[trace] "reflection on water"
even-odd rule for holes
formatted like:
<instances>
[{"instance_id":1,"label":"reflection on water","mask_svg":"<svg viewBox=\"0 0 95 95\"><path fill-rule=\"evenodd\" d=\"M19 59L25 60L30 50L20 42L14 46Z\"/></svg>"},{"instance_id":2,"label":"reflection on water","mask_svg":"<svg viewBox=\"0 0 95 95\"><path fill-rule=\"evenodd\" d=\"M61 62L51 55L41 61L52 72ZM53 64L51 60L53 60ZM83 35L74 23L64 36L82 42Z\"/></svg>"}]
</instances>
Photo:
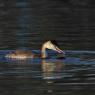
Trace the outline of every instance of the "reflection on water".
<instances>
[{"instance_id":1,"label":"reflection on water","mask_svg":"<svg viewBox=\"0 0 95 95\"><path fill-rule=\"evenodd\" d=\"M43 79L48 79L46 80L51 79L61 79L62 76L60 72L61 72L62 66L63 68L64 62L63 65L61 60L55 60L57 61L53 60L53 62L51 61L46 60L42 60L42 67L43 75Z\"/></svg>"},{"instance_id":2,"label":"reflection on water","mask_svg":"<svg viewBox=\"0 0 95 95\"><path fill-rule=\"evenodd\" d=\"M63 67L64 63L63 64L61 60L55 60L49 61L51 60L44 60L46 59L42 60L41 64L42 63L41 67L42 65L42 69L43 73L42 74L43 78L46 82L46 83L48 86L47 92L49 93L53 93L53 89L49 86L52 86L54 83L54 79L61 79L63 75L62 75L61 71Z\"/></svg>"},{"instance_id":3,"label":"reflection on water","mask_svg":"<svg viewBox=\"0 0 95 95\"><path fill-rule=\"evenodd\" d=\"M0 95L38 95L38 94L41 95L95 95L95 60L89 60L91 61L81 59L77 57L70 57L68 56L67 58L62 60L54 59L48 59L44 60L40 59L35 59L19 60L3 59L5 58L1 57L0 64Z\"/></svg>"}]
</instances>

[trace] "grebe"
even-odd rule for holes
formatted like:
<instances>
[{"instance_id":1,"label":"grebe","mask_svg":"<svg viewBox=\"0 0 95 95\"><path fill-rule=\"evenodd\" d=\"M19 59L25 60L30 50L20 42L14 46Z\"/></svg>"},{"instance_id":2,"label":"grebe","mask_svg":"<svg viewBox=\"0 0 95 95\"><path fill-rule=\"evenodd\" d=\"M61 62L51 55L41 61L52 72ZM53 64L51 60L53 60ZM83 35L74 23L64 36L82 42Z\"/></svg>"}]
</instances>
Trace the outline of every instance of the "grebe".
<instances>
[{"instance_id":1,"label":"grebe","mask_svg":"<svg viewBox=\"0 0 95 95\"><path fill-rule=\"evenodd\" d=\"M48 57L47 54L46 49L50 49L58 52L59 53L64 53L57 45L55 41L47 41L42 45L41 52L41 56L37 56L36 54L32 53L29 51L17 50L13 53L10 53L5 56L5 57L15 59L20 59L33 58L38 57L43 58L47 58Z\"/></svg>"}]
</instances>

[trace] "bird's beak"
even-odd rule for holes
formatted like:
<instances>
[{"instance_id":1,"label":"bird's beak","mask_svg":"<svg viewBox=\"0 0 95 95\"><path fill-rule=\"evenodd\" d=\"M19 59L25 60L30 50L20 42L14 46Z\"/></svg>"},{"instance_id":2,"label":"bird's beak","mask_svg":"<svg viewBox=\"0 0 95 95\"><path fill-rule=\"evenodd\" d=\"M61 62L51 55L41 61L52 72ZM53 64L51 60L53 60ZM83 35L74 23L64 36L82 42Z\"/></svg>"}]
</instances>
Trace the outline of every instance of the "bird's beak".
<instances>
[{"instance_id":1,"label":"bird's beak","mask_svg":"<svg viewBox=\"0 0 95 95\"><path fill-rule=\"evenodd\" d=\"M61 48L55 47L55 51L57 51L59 53L65 53L60 49Z\"/></svg>"}]
</instances>

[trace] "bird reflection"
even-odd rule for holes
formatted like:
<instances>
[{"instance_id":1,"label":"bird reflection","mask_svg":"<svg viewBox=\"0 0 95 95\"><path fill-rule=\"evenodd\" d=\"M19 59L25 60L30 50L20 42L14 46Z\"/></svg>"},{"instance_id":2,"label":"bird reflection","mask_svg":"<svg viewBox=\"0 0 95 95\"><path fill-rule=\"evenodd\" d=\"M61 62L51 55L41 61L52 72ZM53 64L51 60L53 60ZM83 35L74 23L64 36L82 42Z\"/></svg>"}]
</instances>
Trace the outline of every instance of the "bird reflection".
<instances>
[{"instance_id":1,"label":"bird reflection","mask_svg":"<svg viewBox=\"0 0 95 95\"><path fill-rule=\"evenodd\" d=\"M42 60L42 67L43 75L43 79L59 79L63 76L59 75L61 74L61 71L64 65L62 61L60 60L55 60L49 61L51 60L44 60L46 59Z\"/></svg>"},{"instance_id":2,"label":"bird reflection","mask_svg":"<svg viewBox=\"0 0 95 95\"><path fill-rule=\"evenodd\" d=\"M57 59L59 60L55 59L57 60L48 60L44 59L43 61L42 59L42 71L43 71L42 75L44 80L46 80L47 88L47 93L53 93L54 91L53 87L54 85L54 80L57 79L61 79L62 77L62 72L61 72L63 67L65 66L63 62L64 61Z\"/></svg>"}]
</instances>

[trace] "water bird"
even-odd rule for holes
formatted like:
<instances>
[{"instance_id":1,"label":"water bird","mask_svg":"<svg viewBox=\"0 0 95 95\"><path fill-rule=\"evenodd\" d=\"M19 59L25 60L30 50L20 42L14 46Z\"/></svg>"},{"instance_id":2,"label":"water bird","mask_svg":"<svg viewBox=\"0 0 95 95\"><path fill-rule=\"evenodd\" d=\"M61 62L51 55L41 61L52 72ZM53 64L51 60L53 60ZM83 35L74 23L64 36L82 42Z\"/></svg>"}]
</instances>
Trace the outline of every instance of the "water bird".
<instances>
[{"instance_id":1,"label":"water bird","mask_svg":"<svg viewBox=\"0 0 95 95\"><path fill-rule=\"evenodd\" d=\"M34 54L34 53L29 51L23 50L17 50L12 53L7 54L5 57L8 58L17 59L21 59L34 58L48 58L48 56L46 50L48 49L53 50L59 53L60 54L64 55L64 53L59 47L56 41L54 40L48 40L50 41L45 41L47 42L43 43L41 50L41 55Z\"/></svg>"}]
</instances>

